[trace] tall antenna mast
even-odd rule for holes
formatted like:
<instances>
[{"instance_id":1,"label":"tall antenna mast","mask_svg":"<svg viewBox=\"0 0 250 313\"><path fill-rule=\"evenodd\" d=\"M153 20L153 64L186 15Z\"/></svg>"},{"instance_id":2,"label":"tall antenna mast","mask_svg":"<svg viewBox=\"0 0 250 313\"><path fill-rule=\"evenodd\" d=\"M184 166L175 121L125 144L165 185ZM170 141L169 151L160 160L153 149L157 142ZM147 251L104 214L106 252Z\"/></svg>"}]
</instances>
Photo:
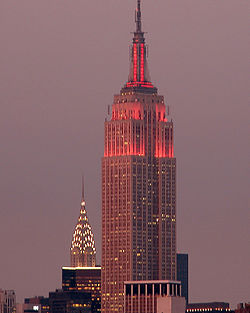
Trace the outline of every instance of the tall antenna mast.
<instances>
[{"instance_id":1,"label":"tall antenna mast","mask_svg":"<svg viewBox=\"0 0 250 313\"><path fill-rule=\"evenodd\" d=\"M141 13L141 0L137 0L137 5L135 18L136 26L136 31L137 33L141 33L142 31Z\"/></svg>"}]
</instances>

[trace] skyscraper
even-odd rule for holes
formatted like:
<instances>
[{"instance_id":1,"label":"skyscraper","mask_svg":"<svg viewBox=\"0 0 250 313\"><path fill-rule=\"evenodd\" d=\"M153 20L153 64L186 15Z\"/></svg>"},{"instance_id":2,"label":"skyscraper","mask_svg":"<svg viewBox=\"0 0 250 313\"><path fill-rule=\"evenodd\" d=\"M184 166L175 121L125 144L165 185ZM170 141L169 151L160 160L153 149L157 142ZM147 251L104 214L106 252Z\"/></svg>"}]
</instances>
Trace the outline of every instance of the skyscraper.
<instances>
[{"instance_id":1,"label":"skyscraper","mask_svg":"<svg viewBox=\"0 0 250 313\"><path fill-rule=\"evenodd\" d=\"M79 218L74 231L73 236L70 252L71 256L71 267L95 267L96 263L96 254L95 243L93 234L92 229L89 223L86 210L86 205L84 195L84 183L82 178L82 194L80 214Z\"/></svg>"},{"instance_id":2,"label":"skyscraper","mask_svg":"<svg viewBox=\"0 0 250 313\"><path fill-rule=\"evenodd\" d=\"M66 296L71 292L83 292L90 293L92 302L91 312L101 312L101 267L96 266L96 252L93 232L87 216L84 192L84 183L82 178L82 194L80 214L73 235L70 252L71 263L71 267L62 267L62 289Z\"/></svg>"},{"instance_id":3,"label":"skyscraper","mask_svg":"<svg viewBox=\"0 0 250 313\"><path fill-rule=\"evenodd\" d=\"M141 1L137 0L136 19L136 27L130 52L131 63L128 81L118 95L114 95L111 119L105 122L105 139L104 156L102 160L102 312L108 313L117 312L123 312L124 281L156 280L163 279L175 280L176 276L176 160L174 156L173 141L173 121L168 121L163 96L158 95L157 88L153 86L150 80L147 62L147 52L141 18Z\"/></svg>"}]
</instances>

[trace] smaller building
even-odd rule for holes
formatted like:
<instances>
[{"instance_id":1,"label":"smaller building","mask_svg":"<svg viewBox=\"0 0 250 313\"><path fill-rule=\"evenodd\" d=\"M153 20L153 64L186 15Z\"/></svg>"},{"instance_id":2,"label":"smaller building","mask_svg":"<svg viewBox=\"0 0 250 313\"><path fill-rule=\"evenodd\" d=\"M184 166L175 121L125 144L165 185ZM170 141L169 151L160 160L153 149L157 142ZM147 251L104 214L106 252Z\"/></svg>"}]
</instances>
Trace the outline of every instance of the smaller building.
<instances>
[{"instance_id":1,"label":"smaller building","mask_svg":"<svg viewBox=\"0 0 250 313\"><path fill-rule=\"evenodd\" d=\"M49 306L49 298L46 298L42 296L36 296L38 297L26 298L25 297L23 308L23 313L31 313L29 312L38 313L50 313Z\"/></svg>"},{"instance_id":2,"label":"smaller building","mask_svg":"<svg viewBox=\"0 0 250 313\"><path fill-rule=\"evenodd\" d=\"M233 312L230 308L229 303L221 302L214 302L210 303L193 303L187 304L186 308L186 312L189 313L196 312L203 312L218 313L218 310L220 313L224 313Z\"/></svg>"},{"instance_id":3,"label":"smaller building","mask_svg":"<svg viewBox=\"0 0 250 313\"><path fill-rule=\"evenodd\" d=\"M182 296L185 297L187 303L189 302L188 285L188 278L189 280L188 271L188 254L184 254L178 253L177 256L177 280L180 281L181 281L182 289Z\"/></svg>"},{"instance_id":4,"label":"smaller building","mask_svg":"<svg viewBox=\"0 0 250 313\"><path fill-rule=\"evenodd\" d=\"M50 292L49 295L49 299L50 313L92 313L92 304L91 293L79 291L69 291L57 290L54 292Z\"/></svg>"},{"instance_id":5,"label":"smaller building","mask_svg":"<svg viewBox=\"0 0 250 313\"><path fill-rule=\"evenodd\" d=\"M250 303L245 303L245 307L243 303L241 303L237 305L237 310L236 308L235 313L250 313Z\"/></svg>"},{"instance_id":6,"label":"smaller building","mask_svg":"<svg viewBox=\"0 0 250 313\"><path fill-rule=\"evenodd\" d=\"M14 290L4 290L0 289L0 313L15 313L16 311L16 296Z\"/></svg>"},{"instance_id":7,"label":"smaller building","mask_svg":"<svg viewBox=\"0 0 250 313\"><path fill-rule=\"evenodd\" d=\"M91 293L91 298L93 302L93 313L101 312L101 267L62 267L62 287L63 291L82 291Z\"/></svg>"},{"instance_id":8,"label":"smaller building","mask_svg":"<svg viewBox=\"0 0 250 313\"><path fill-rule=\"evenodd\" d=\"M155 280L153 281L133 281L125 282L124 289L124 302L125 312L128 313L185 313L185 309L186 305L185 299L181 295L181 283L176 281L171 281L165 280L161 281Z\"/></svg>"}]
</instances>

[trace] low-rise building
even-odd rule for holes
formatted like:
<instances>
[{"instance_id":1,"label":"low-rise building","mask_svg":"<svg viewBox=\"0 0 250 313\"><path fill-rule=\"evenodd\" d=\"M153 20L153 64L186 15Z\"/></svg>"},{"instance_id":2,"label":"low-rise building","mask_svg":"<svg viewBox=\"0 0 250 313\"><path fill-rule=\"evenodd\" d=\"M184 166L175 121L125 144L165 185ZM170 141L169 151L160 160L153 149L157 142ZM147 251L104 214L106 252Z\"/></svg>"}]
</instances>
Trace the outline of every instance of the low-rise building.
<instances>
[{"instance_id":1,"label":"low-rise building","mask_svg":"<svg viewBox=\"0 0 250 313\"><path fill-rule=\"evenodd\" d=\"M237 310L236 308L235 313L250 313L250 303L245 303L245 305L242 303L241 303L237 305Z\"/></svg>"},{"instance_id":2,"label":"low-rise building","mask_svg":"<svg viewBox=\"0 0 250 313\"><path fill-rule=\"evenodd\" d=\"M181 296L181 282L165 280L156 280L152 281L133 281L125 282L124 291L124 312L129 313L185 313L186 303L185 298Z\"/></svg>"},{"instance_id":3,"label":"low-rise building","mask_svg":"<svg viewBox=\"0 0 250 313\"><path fill-rule=\"evenodd\" d=\"M92 313L92 307L93 305L91 297L91 293L87 292L79 291L69 291L57 290L54 292L50 292L49 295L49 301L50 313Z\"/></svg>"}]
</instances>

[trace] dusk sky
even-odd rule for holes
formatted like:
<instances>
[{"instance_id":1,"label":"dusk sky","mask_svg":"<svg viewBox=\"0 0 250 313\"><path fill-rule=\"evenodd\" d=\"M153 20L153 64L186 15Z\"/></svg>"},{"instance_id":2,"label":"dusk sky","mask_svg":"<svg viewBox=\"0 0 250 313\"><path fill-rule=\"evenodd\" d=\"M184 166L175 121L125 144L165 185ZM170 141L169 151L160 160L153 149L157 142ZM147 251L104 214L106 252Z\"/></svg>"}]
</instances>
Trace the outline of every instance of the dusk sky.
<instances>
[{"instance_id":1,"label":"dusk sky","mask_svg":"<svg viewBox=\"0 0 250 313\"><path fill-rule=\"evenodd\" d=\"M85 192L89 219L94 232L99 264L101 257L101 159L103 154L104 124L108 105L112 104L114 94L118 93L127 80L129 67L128 54L134 28L134 18L135 0L108 0L104 1L66 0L0 0L0 225L0 288L16 290L18 301L36 295L48 296L48 292L61 287L61 267L69 265L69 251L73 230L79 214L81 194L81 173L85 174ZM190 268L190 302L220 301L231 302L233 309L238 302L250 301L250 225L249 190L249 111L248 94L249 72L248 58L249 52L248 23L249 0L142 0L143 28L149 48L149 64L152 81L169 105L175 128L175 155L177 159L178 181L177 200L178 251L189 254Z\"/></svg>"}]
</instances>

